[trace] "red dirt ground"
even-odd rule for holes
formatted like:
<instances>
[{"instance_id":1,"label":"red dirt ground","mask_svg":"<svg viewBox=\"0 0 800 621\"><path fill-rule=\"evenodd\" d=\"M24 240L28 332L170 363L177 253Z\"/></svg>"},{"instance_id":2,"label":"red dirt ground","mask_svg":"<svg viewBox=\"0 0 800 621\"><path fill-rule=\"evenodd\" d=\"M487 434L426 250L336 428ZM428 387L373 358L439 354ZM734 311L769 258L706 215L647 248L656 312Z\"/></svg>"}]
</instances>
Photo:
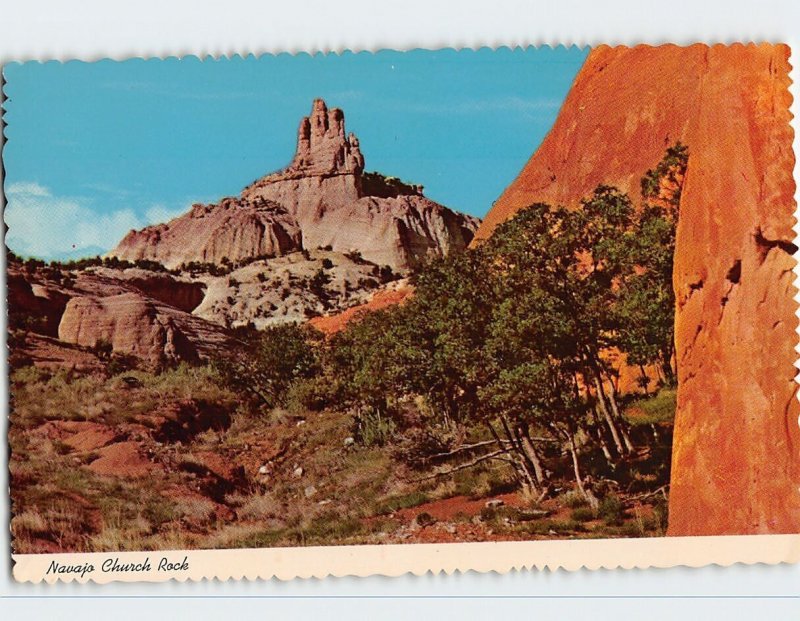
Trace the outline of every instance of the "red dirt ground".
<instances>
[{"instance_id":1,"label":"red dirt ground","mask_svg":"<svg viewBox=\"0 0 800 621\"><path fill-rule=\"evenodd\" d=\"M109 445L99 450L100 457L89 464L89 469L98 474L105 475L128 477L142 477L151 473L157 466L140 453L140 443L127 441Z\"/></svg>"}]
</instances>

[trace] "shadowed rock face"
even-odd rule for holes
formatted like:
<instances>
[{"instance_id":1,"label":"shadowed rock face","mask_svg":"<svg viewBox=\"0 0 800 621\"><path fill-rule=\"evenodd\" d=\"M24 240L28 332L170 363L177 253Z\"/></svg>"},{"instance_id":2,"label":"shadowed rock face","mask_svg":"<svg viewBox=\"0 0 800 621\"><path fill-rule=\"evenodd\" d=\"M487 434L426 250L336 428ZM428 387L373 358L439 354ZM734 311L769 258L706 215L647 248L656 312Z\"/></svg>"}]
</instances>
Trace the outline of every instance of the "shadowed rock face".
<instances>
[{"instance_id":1,"label":"shadowed rock face","mask_svg":"<svg viewBox=\"0 0 800 621\"><path fill-rule=\"evenodd\" d=\"M212 352L223 350L229 338L215 325L134 292L129 292L106 297L76 296L68 301L58 328L58 336L61 341L92 348L102 341L108 342L116 352L131 354L155 364L174 362L180 360L199 360L208 357Z\"/></svg>"},{"instance_id":2,"label":"shadowed rock face","mask_svg":"<svg viewBox=\"0 0 800 621\"><path fill-rule=\"evenodd\" d=\"M636 198L641 175L659 161L665 149L679 140L688 146L690 155L681 199L674 273L676 300L676 355L679 383L671 478L669 532L673 535L784 533L800 531L800 435L794 347L797 342L793 278L794 159L791 147L788 47L780 45L598 48L591 52L563 106L555 126L514 182L506 189L475 236L487 238L496 225L536 201L574 205L601 183L615 185Z\"/></svg>"},{"instance_id":3,"label":"shadowed rock face","mask_svg":"<svg viewBox=\"0 0 800 621\"><path fill-rule=\"evenodd\" d=\"M66 285L67 277L56 279L41 271L27 272L18 261L12 260L7 265L9 317L11 329L27 333L11 349L11 354L27 358L38 366L52 368L60 367L96 370L103 366L93 350L100 341L107 341L115 352L134 355L153 364L172 363L181 360L202 360L225 352L231 341L226 329L189 313L203 300L206 284L179 277L133 268L122 270L94 267L79 273L68 273L71 284Z\"/></svg>"},{"instance_id":4,"label":"shadowed rock face","mask_svg":"<svg viewBox=\"0 0 800 621\"><path fill-rule=\"evenodd\" d=\"M359 251L365 259L401 271L410 268L427 255L442 255L455 248L463 248L470 242L479 222L476 218L457 213L424 197L420 186L411 186L376 173L364 173L364 160L358 139L352 134L346 136L343 111L335 108L329 110L323 100L315 100L311 115L302 119L298 132L297 149L291 164L284 170L261 178L244 190L239 198L228 198L215 205L195 205L190 212L168 223L130 232L110 254L126 260L148 259L160 262L171 269L191 261L220 263L224 257L234 262L254 257L275 257L305 248L309 250L330 246L337 252Z\"/></svg>"}]
</instances>

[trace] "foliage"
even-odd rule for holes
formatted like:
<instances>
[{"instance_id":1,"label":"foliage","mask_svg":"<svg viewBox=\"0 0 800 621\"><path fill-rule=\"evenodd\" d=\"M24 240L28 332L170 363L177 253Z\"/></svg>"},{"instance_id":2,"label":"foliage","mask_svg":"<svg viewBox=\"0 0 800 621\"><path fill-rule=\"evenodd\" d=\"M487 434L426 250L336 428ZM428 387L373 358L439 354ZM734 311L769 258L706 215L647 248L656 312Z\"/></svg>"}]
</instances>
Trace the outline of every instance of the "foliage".
<instances>
[{"instance_id":1,"label":"foliage","mask_svg":"<svg viewBox=\"0 0 800 621\"><path fill-rule=\"evenodd\" d=\"M290 389L296 381L309 379L320 373L319 347L314 345L322 337L312 327L293 324L283 324L259 332L249 327L236 329L237 347L231 356L219 358L214 364L224 385L240 390L249 395L259 405L271 408L284 405Z\"/></svg>"},{"instance_id":2,"label":"foliage","mask_svg":"<svg viewBox=\"0 0 800 621\"><path fill-rule=\"evenodd\" d=\"M598 517L604 521L608 525L620 525L624 521L625 513L625 509L624 504L618 496L614 495L607 495L600 503L598 511Z\"/></svg>"},{"instance_id":3,"label":"foliage","mask_svg":"<svg viewBox=\"0 0 800 621\"><path fill-rule=\"evenodd\" d=\"M378 411L368 410L364 410L359 412L354 419L353 430L355 439L362 445L368 447L386 445L392 437L396 428L395 422Z\"/></svg>"},{"instance_id":4,"label":"foliage","mask_svg":"<svg viewBox=\"0 0 800 621\"><path fill-rule=\"evenodd\" d=\"M674 420L676 408L677 391L673 388L664 388L655 395L644 399L638 399L632 402L628 407L626 411L627 419L634 425L646 425L664 423L670 423Z\"/></svg>"}]
</instances>

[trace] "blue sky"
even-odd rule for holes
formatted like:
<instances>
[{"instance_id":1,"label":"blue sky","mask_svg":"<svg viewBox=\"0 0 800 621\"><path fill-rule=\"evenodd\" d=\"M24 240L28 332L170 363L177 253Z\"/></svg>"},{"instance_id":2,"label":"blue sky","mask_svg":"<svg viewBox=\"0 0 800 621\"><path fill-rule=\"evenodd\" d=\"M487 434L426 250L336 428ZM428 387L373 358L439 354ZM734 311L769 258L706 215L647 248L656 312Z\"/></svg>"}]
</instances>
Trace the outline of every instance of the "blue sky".
<instances>
[{"instance_id":1,"label":"blue sky","mask_svg":"<svg viewBox=\"0 0 800 621\"><path fill-rule=\"evenodd\" d=\"M50 259L97 254L113 248L129 229L167 220L185 211L194 202L211 202L237 193L253 180L288 164L294 152L297 126L317 96L344 110L347 129L359 137L367 168L426 186L426 196L455 209L482 217L546 135L588 50L556 49L384 52L335 55L285 55L212 60L184 59L12 64L4 66L6 141L4 149L7 243L16 253Z\"/></svg>"}]
</instances>

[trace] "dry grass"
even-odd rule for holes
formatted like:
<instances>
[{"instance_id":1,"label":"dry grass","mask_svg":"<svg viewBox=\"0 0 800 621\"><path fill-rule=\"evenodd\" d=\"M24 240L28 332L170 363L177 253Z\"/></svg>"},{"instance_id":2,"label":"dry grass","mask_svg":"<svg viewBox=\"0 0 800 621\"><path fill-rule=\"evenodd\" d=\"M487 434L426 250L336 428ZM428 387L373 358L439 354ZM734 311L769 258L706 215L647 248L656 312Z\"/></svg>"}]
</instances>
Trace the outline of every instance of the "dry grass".
<instances>
[{"instance_id":1,"label":"dry grass","mask_svg":"<svg viewBox=\"0 0 800 621\"><path fill-rule=\"evenodd\" d=\"M420 473L411 473L393 459L386 449L344 445L344 439L352 434L351 416L340 412L304 413L305 424L297 427L294 416L282 411L273 413L235 410L228 430L200 433L183 443L157 443L137 419L163 404L193 398L228 404L236 402L237 396L218 387L209 368L184 366L156 375L138 371L125 374L138 378L140 385L125 388L119 378L42 372L28 368L18 369L12 377L12 411L10 428L14 550L18 552L144 550L346 544L394 541L403 526L387 515L459 495L479 500L510 490L514 477L506 464L498 463L460 471L452 476L412 482ZM90 420L107 426L127 440L134 439L155 466L149 477L131 478L96 475L88 466L96 454L71 450L63 427L46 421ZM513 511L498 513L499 519L484 526L511 538L650 536L664 533L665 514L656 517L634 508L620 525L570 519L569 510L562 511L558 518L517 522ZM211 454L232 467L243 463L244 473L230 488L215 489L221 479L212 463L205 463ZM552 501L554 507L580 507L583 501L572 492ZM268 475L257 474L262 457L271 461ZM471 515L452 519L471 528ZM523 506L533 506L533 498L522 498ZM293 475L296 466L302 467L302 477Z\"/></svg>"}]
</instances>

